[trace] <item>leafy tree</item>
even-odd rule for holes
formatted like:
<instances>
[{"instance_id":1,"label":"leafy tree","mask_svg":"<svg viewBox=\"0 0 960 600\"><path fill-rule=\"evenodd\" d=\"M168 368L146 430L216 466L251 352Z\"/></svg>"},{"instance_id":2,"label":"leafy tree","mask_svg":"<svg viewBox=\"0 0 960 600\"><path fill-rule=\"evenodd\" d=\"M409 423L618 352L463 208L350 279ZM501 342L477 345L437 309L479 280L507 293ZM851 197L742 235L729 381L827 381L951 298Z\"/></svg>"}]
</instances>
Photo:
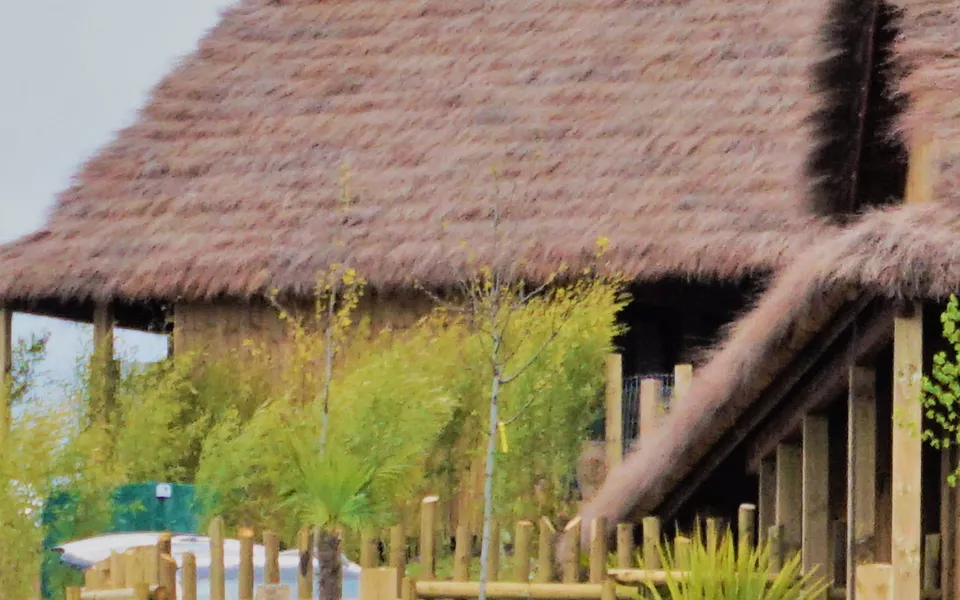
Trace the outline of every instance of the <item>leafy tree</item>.
<instances>
[{"instance_id":1,"label":"leafy tree","mask_svg":"<svg viewBox=\"0 0 960 600\"><path fill-rule=\"evenodd\" d=\"M950 350L937 352L933 358L932 373L923 379L921 401L923 405L926 423L921 432L921 438L934 449L945 451L960 444L960 414L957 409L960 405L960 303L955 295L951 295L946 308L940 317L944 339L949 344ZM960 466L948 476L947 482L952 486L956 485ZM907 424L915 429L918 424Z\"/></svg>"}]
</instances>

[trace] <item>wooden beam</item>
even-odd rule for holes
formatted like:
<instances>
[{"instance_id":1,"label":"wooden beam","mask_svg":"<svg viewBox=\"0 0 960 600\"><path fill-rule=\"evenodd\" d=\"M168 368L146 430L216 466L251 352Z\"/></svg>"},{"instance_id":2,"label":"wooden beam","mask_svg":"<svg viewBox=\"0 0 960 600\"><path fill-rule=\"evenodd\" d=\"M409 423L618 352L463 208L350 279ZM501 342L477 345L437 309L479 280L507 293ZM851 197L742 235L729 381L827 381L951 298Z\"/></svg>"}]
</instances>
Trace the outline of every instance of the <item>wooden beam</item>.
<instances>
[{"instance_id":1,"label":"wooden beam","mask_svg":"<svg viewBox=\"0 0 960 600\"><path fill-rule=\"evenodd\" d=\"M892 513L892 537L893 597L899 600L919 600L921 588L921 549L922 539L921 516L922 510L921 467L922 441L913 429L922 427L922 406L920 402L923 352L922 321L922 306L915 304L911 313L895 317L894 333L893 432L892 439L893 468L892 477L893 504Z\"/></svg>"},{"instance_id":2,"label":"wooden beam","mask_svg":"<svg viewBox=\"0 0 960 600\"><path fill-rule=\"evenodd\" d=\"M858 361L873 354L890 341L893 331L893 311L885 306L866 319L861 318L855 325L856 335L852 332L822 355L820 360L802 380L791 396L791 402L776 414L772 415L763 428L758 430L747 452L747 464L749 472L756 472L763 457L773 452L776 446L800 427L803 415L817 411L826 401L839 397L848 387L848 365L851 359Z\"/></svg>"},{"instance_id":3,"label":"wooden beam","mask_svg":"<svg viewBox=\"0 0 960 600\"><path fill-rule=\"evenodd\" d=\"M849 370L847 449L847 590L856 590L855 579L858 565L872 564L876 558L877 510L876 506L877 484L876 476L877 466L877 436L876 373L871 367L855 366Z\"/></svg>"},{"instance_id":4,"label":"wooden beam","mask_svg":"<svg viewBox=\"0 0 960 600\"><path fill-rule=\"evenodd\" d=\"M817 572L817 577L825 578L829 576L830 548L829 477L829 421L825 416L810 415L804 418L802 426L803 443L802 449L802 565L805 573Z\"/></svg>"},{"instance_id":5,"label":"wooden beam","mask_svg":"<svg viewBox=\"0 0 960 600\"><path fill-rule=\"evenodd\" d=\"M802 452L800 447L784 444L777 446L776 457L776 524L783 527L783 541L786 556L790 556L801 550L802 542L802 500L803 496L802 483Z\"/></svg>"},{"instance_id":6,"label":"wooden beam","mask_svg":"<svg viewBox=\"0 0 960 600\"><path fill-rule=\"evenodd\" d=\"M609 354L606 359L606 387L605 392L606 418L605 422L606 440L606 459L608 472L620 464L623 458L623 393L622 389L623 381L622 358L620 354Z\"/></svg>"},{"instance_id":7,"label":"wooden beam","mask_svg":"<svg viewBox=\"0 0 960 600\"><path fill-rule=\"evenodd\" d=\"M770 527L776 524L776 461L775 457L768 457L761 462L759 473L758 514L760 541L765 540Z\"/></svg>"},{"instance_id":8,"label":"wooden beam","mask_svg":"<svg viewBox=\"0 0 960 600\"><path fill-rule=\"evenodd\" d=\"M12 327L12 310L0 304L0 445L4 444L9 433L12 421L11 414L10 382L8 378L12 368L12 348L13 344Z\"/></svg>"},{"instance_id":9,"label":"wooden beam","mask_svg":"<svg viewBox=\"0 0 960 600\"><path fill-rule=\"evenodd\" d=\"M844 302L817 336L806 345L766 389L761 392L760 396L734 424L690 470L673 486L670 481L664 484L669 488L656 510L664 519L671 519L676 512L708 479L720 464L778 408L783 400L834 341L850 327L874 299L869 296L862 296L851 302ZM846 297L847 291L836 291L838 297Z\"/></svg>"},{"instance_id":10,"label":"wooden beam","mask_svg":"<svg viewBox=\"0 0 960 600\"><path fill-rule=\"evenodd\" d=\"M112 308L105 304L98 304L94 310L93 321L93 339L94 345L92 371L92 394L97 403L94 412L98 418L105 419L112 411L114 407L113 363L114 355L114 327L115 323Z\"/></svg>"}]
</instances>

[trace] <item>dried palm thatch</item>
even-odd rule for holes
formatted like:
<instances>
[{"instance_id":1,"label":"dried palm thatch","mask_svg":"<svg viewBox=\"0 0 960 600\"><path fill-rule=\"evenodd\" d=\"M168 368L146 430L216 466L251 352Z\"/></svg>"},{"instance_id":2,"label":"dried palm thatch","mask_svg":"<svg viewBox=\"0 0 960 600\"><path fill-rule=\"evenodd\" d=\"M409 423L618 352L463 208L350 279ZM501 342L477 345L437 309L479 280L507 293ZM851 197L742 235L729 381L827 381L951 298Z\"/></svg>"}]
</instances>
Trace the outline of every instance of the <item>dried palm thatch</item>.
<instances>
[{"instance_id":1,"label":"dried palm thatch","mask_svg":"<svg viewBox=\"0 0 960 600\"><path fill-rule=\"evenodd\" d=\"M613 2L601 0L372 1L243 0L157 88L137 121L83 167L42 232L0 250L0 300L63 299L209 299L224 295L249 297L277 287L296 294L312 286L316 272L333 263L350 262L382 290L408 286L413 279L438 286L450 281L467 259L463 244L484 263L523 259L531 278L589 260L598 236L610 239L607 268L641 280L669 275L728 279L779 267L824 228L812 214L805 166L815 145L812 120L819 101L809 74L830 52L816 36L830 0L721 0ZM503 200L504 240L494 248L489 224L490 206ZM352 173L348 202L343 203L337 179L345 163ZM496 165L505 184L498 191L488 171Z\"/></svg>"}]
</instances>

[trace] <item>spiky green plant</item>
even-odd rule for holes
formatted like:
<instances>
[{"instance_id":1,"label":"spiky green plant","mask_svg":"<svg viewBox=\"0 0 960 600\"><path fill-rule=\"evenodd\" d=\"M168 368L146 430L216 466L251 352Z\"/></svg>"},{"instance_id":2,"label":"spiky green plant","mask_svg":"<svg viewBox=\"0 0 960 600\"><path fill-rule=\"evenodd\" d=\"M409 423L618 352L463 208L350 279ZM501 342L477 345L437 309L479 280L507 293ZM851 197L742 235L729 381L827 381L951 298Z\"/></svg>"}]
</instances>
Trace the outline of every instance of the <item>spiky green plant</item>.
<instances>
[{"instance_id":1,"label":"spiky green plant","mask_svg":"<svg viewBox=\"0 0 960 600\"><path fill-rule=\"evenodd\" d=\"M807 600L821 597L829 586L817 573L802 573L799 554L784 563L778 572L772 574L771 551L769 544L746 548L737 548L728 529L716 548L706 545L698 527L693 536L693 541L680 557L668 547L660 547L661 562L665 571L665 592L652 582L646 583L650 596L656 600Z\"/></svg>"}]
</instances>

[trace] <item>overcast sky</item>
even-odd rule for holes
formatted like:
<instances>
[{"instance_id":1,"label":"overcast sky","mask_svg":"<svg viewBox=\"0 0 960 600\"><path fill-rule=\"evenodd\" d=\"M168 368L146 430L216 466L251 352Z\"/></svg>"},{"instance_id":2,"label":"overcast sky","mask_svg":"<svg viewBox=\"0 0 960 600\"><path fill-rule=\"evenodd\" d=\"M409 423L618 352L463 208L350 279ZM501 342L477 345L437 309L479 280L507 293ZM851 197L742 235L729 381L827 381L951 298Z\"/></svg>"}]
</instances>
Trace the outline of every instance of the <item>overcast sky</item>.
<instances>
[{"instance_id":1,"label":"overcast sky","mask_svg":"<svg viewBox=\"0 0 960 600\"><path fill-rule=\"evenodd\" d=\"M228 0L34 0L6 4L0 23L0 223L0 242L10 241L41 226L59 190L64 188L80 163L111 138L116 130L131 122L150 88L185 54L192 50L203 33L216 23L218 12L232 3ZM49 358L44 370L53 378L67 377L72 371L76 357L91 334L87 327L17 314L13 333L18 338L45 331L52 334ZM117 345L148 361L164 355L167 346L160 337L121 331Z\"/></svg>"}]
</instances>

